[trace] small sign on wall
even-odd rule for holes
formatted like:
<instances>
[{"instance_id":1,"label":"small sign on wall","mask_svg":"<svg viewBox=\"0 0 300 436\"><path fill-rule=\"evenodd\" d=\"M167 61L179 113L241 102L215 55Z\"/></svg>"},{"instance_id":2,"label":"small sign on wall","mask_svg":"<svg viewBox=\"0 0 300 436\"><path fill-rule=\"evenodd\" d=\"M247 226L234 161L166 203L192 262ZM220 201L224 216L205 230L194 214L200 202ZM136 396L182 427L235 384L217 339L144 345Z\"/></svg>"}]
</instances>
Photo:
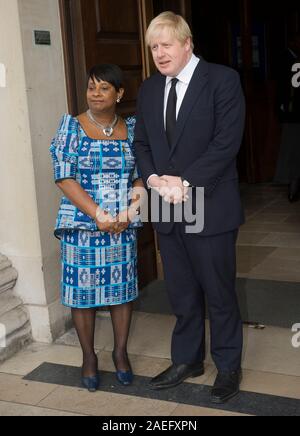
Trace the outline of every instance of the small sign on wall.
<instances>
[{"instance_id":1,"label":"small sign on wall","mask_svg":"<svg viewBox=\"0 0 300 436\"><path fill-rule=\"evenodd\" d=\"M34 30L34 40L36 45L45 45L50 46L51 44L51 36L50 31L38 30Z\"/></svg>"},{"instance_id":2,"label":"small sign on wall","mask_svg":"<svg viewBox=\"0 0 300 436\"><path fill-rule=\"evenodd\" d=\"M6 86L6 72L5 65L1 63L0 64L0 88L5 88Z\"/></svg>"}]
</instances>

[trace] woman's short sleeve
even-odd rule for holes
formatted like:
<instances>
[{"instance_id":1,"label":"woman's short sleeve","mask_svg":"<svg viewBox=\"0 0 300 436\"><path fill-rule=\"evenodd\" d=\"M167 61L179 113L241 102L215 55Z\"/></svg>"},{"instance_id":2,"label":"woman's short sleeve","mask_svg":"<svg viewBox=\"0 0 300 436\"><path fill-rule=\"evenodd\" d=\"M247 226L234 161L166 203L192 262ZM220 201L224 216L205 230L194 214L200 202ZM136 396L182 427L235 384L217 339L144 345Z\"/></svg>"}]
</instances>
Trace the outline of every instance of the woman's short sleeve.
<instances>
[{"instance_id":1,"label":"woman's short sleeve","mask_svg":"<svg viewBox=\"0 0 300 436\"><path fill-rule=\"evenodd\" d=\"M69 115L64 115L60 123L60 125L55 137L51 142L50 151L52 159L54 172L54 178L56 182L65 179L76 179L78 160L78 150L79 146L78 129L78 123L77 119Z\"/></svg>"}]
</instances>

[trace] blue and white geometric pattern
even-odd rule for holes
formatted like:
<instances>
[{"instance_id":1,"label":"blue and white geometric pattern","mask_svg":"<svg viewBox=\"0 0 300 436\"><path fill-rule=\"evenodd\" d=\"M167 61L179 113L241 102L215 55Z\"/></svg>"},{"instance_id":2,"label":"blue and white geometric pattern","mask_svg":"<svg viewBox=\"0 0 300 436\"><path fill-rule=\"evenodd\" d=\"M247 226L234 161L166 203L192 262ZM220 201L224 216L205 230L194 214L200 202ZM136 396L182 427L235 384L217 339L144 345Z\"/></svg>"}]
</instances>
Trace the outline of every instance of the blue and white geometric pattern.
<instances>
[{"instance_id":1,"label":"blue and white geometric pattern","mask_svg":"<svg viewBox=\"0 0 300 436\"><path fill-rule=\"evenodd\" d=\"M66 230L62 232L61 243L62 270L61 295L62 305L74 308L89 308L124 304L138 298L137 261L137 243L136 230L129 229L121 234L111 237L108 233L77 230Z\"/></svg>"},{"instance_id":2,"label":"blue and white geometric pattern","mask_svg":"<svg viewBox=\"0 0 300 436\"><path fill-rule=\"evenodd\" d=\"M120 235L112 235L99 231L94 220L82 212L65 197L63 196L58 214L55 229L55 235L61 239L62 274L61 293L62 303L68 307L77 308L88 308L122 304L135 300L138 296L137 269L137 241L136 228L142 225L138 218L128 229ZM133 183L139 176L133 150L133 145L135 118L127 118L128 139L124 141L108 140L95 140L88 137L80 125L77 119L69 115L64 115L56 136L53 140L50 149L53 162L55 181L70 178L75 179L80 185L102 209L109 211L114 217L129 206L131 199L130 195Z\"/></svg>"},{"instance_id":3,"label":"blue and white geometric pattern","mask_svg":"<svg viewBox=\"0 0 300 436\"><path fill-rule=\"evenodd\" d=\"M53 162L54 174L55 181L71 178L76 180L87 193L91 196L95 203L115 216L121 211L128 207L131 201L130 195L133 183L140 176L137 169L133 146L135 117L125 119L128 132L128 139L124 141L118 140L97 140L89 138L80 125L77 119L69 115L64 115L57 133L51 144L50 150ZM62 197L55 227L55 234L59 239L64 229L75 229L97 231L97 226L94 220L75 207L66 197ZM137 228L143 226L138 218L131 223L129 228Z\"/></svg>"}]
</instances>

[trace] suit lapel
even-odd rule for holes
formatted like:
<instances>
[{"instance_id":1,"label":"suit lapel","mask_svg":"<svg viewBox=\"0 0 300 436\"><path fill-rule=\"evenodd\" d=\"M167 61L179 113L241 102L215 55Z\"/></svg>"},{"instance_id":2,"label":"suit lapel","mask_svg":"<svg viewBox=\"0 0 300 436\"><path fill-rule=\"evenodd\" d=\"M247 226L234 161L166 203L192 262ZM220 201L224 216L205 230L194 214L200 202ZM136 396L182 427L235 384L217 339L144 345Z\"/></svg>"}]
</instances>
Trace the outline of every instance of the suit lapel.
<instances>
[{"instance_id":1,"label":"suit lapel","mask_svg":"<svg viewBox=\"0 0 300 436\"><path fill-rule=\"evenodd\" d=\"M208 81L208 65L206 61L202 58L198 64L187 90L179 112L177 121L176 130L176 134L174 142L170 152L171 153L170 157L172 156L175 150L188 118L191 112L203 89L206 85Z\"/></svg>"}]
</instances>

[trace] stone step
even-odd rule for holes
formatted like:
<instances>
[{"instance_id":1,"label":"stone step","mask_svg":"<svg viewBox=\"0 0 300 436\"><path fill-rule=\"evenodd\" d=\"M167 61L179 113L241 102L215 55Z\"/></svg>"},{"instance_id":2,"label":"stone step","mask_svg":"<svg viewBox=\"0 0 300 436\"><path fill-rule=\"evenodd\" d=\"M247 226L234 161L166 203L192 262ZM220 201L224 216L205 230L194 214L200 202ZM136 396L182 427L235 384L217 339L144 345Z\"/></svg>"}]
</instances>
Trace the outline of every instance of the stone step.
<instances>
[{"instance_id":1,"label":"stone step","mask_svg":"<svg viewBox=\"0 0 300 436\"><path fill-rule=\"evenodd\" d=\"M5 347L0 348L0 363L1 363L13 356L23 348L28 345L32 342L31 326L28 321L21 329L13 332L13 333L6 337L6 342Z\"/></svg>"},{"instance_id":2,"label":"stone step","mask_svg":"<svg viewBox=\"0 0 300 436\"><path fill-rule=\"evenodd\" d=\"M2 270L8 268L12 267L12 264L9 259L5 256L1 254L0 255L0 274Z\"/></svg>"},{"instance_id":3,"label":"stone step","mask_svg":"<svg viewBox=\"0 0 300 436\"><path fill-rule=\"evenodd\" d=\"M14 294L13 289L15 285L18 275L17 271L13 268L11 263L7 257L1 254L0 255L0 363L12 356L26 345L32 341L31 328L29 314L20 298Z\"/></svg>"},{"instance_id":4,"label":"stone step","mask_svg":"<svg viewBox=\"0 0 300 436\"><path fill-rule=\"evenodd\" d=\"M16 270L11 266L11 262L4 256L0 255L0 294L10 289L13 289L17 280L18 276L18 274Z\"/></svg>"},{"instance_id":5,"label":"stone step","mask_svg":"<svg viewBox=\"0 0 300 436\"><path fill-rule=\"evenodd\" d=\"M0 363L6 360L22 349L23 347L32 342L31 327L27 310L21 305L18 306L0 316ZM12 296L11 301L7 301L7 306L12 308L14 304L20 303L19 299Z\"/></svg>"},{"instance_id":6,"label":"stone step","mask_svg":"<svg viewBox=\"0 0 300 436\"><path fill-rule=\"evenodd\" d=\"M7 290L7 291L2 293L1 296L0 313L0 317L18 307L23 305L21 298L17 297L11 290Z\"/></svg>"},{"instance_id":7,"label":"stone step","mask_svg":"<svg viewBox=\"0 0 300 436\"><path fill-rule=\"evenodd\" d=\"M6 330L6 333L7 337L12 334L12 333L21 329L26 325L29 320L29 316L27 311L24 306L19 306L14 309L0 316L0 325L4 325Z\"/></svg>"}]
</instances>

